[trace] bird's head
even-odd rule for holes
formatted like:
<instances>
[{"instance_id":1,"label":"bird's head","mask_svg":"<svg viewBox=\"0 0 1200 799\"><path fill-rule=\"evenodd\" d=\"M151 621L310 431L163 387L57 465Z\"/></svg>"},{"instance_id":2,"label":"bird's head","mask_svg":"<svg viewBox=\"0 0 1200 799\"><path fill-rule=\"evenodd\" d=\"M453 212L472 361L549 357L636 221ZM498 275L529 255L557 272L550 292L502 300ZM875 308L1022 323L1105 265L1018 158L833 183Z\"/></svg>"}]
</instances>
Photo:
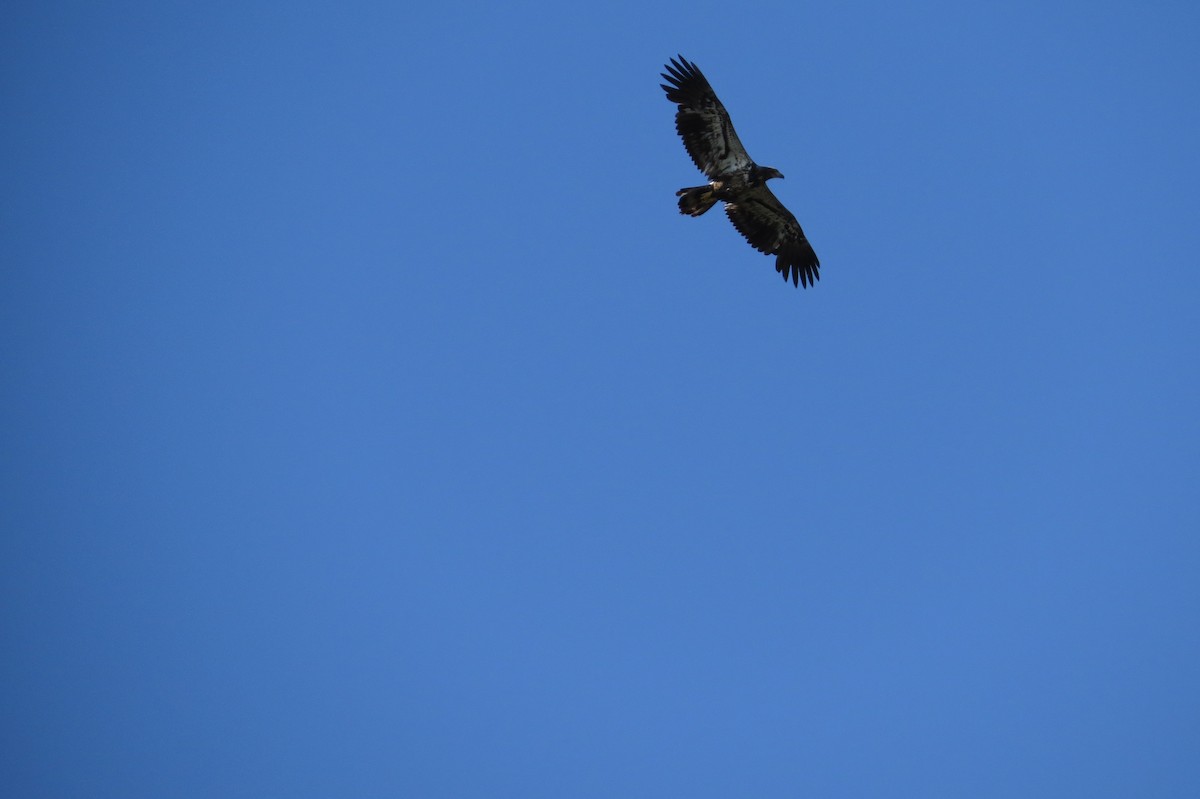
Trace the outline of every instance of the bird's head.
<instances>
[{"instance_id":1,"label":"bird's head","mask_svg":"<svg viewBox=\"0 0 1200 799\"><path fill-rule=\"evenodd\" d=\"M759 170L760 175L764 181L775 178L784 178L783 174L773 167L760 167Z\"/></svg>"}]
</instances>

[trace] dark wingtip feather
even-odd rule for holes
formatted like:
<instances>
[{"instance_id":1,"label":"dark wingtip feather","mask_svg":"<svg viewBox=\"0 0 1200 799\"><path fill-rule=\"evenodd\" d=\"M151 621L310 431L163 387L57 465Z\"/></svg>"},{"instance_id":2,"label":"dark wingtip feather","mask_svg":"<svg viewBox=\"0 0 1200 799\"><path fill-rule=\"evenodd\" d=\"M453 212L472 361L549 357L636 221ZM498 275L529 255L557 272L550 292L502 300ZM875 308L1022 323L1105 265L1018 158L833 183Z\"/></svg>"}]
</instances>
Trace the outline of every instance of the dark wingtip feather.
<instances>
[{"instance_id":1,"label":"dark wingtip feather","mask_svg":"<svg viewBox=\"0 0 1200 799\"><path fill-rule=\"evenodd\" d=\"M694 63L688 61L681 54L677 54L676 58L671 59L672 63L676 65L681 71L688 72L697 71Z\"/></svg>"},{"instance_id":2,"label":"dark wingtip feather","mask_svg":"<svg viewBox=\"0 0 1200 799\"><path fill-rule=\"evenodd\" d=\"M675 58L671 58L669 64L664 65L667 73L660 73L662 77L677 86L691 79L698 77L701 74L695 64L686 60L681 54Z\"/></svg>"},{"instance_id":3,"label":"dark wingtip feather","mask_svg":"<svg viewBox=\"0 0 1200 799\"><path fill-rule=\"evenodd\" d=\"M819 262L815 257L810 261L796 261L788 259L782 254L777 259L776 268L786 283L789 277L795 286L807 288L814 285L819 279Z\"/></svg>"}]
</instances>

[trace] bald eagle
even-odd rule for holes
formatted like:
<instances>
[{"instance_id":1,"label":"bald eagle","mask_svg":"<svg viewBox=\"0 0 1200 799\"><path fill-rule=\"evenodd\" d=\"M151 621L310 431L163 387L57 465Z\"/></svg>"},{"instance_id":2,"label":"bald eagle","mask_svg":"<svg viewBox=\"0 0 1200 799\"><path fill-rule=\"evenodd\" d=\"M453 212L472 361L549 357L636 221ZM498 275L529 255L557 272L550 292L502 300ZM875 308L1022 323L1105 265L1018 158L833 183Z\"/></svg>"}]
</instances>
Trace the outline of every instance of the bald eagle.
<instances>
[{"instance_id":1,"label":"bald eagle","mask_svg":"<svg viewBox=\"0 0 1200 799\"><path fill-rule=\"evenodd\" d=\"M670 102L677 104L676 128L693 162L710 180L705 186L680 189L677 193L681 214L701 216L718 201L724 202L724 210L734 226L756 250L776 257L776 268L786 282L790 278L794 285L807 287L818 279L819 261L794 215L786 209L766 185L766 180L784 177L777 169L758 165L752 160L738 138L728 114L706 78L698 68L680 55L663 68L668 71L661 76L669 83L660 85Z\"/></svg>"}]
</instances>

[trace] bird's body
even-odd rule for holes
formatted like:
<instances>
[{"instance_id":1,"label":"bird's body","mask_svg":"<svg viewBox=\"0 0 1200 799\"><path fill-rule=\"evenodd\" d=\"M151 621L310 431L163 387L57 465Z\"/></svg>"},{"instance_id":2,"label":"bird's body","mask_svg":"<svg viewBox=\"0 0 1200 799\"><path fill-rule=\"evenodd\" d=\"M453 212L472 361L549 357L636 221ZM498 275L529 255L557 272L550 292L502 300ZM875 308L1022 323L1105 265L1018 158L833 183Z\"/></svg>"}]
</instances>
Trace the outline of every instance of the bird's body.
<instances>
[{"instance_id":1,"label":"bird's body","mask_svg":"<svg viewBox=\"0 0 1200 799\"><path fill-rule=\"evenodd\" d=\"M661 76L671 85L661 85L670 101L677 104L676 128L693 162L710 179L707 185L678 190L680 213L699 217L717 202L725 202L725 211L734 226L756 250L776 256L776 270L796 285L808 286L819 278L819 262L796 219L780 202L766 185L768 179L784 177L776 169L757 165L749 156L738 138L728 114L705 77L694 64L680 56L666 66L667 72Z\"/></svg>"}]
</instances>

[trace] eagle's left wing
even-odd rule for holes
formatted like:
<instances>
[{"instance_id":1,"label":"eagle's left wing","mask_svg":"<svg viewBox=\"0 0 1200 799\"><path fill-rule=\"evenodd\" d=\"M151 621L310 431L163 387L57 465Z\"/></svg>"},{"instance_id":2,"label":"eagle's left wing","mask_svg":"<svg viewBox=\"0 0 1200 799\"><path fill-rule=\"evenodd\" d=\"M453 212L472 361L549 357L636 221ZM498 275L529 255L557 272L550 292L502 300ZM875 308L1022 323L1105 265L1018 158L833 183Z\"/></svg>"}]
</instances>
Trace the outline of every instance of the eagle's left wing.
<instances>
[{"instance_id":1,"label":"eagle's left wing","mask_svg":"<svg viewBox=\"0 0 1200 799\"><path fill-rule=\"evenodd\" d=\"M753 163L737 136L728 114L709 83L699 69L680 55L665 67L668 71L661 76L671 85L661 84L671 102L677 103L676 127L690 156L698 168L712 180L724 175L747 170Z\"/></svg>"},{"instance_id":2,"label":"eagle's left wing","mask_svg":"<svg viewBox=\"0 0 1200 799\"><path fill-rule=\"evenodd\" d=\"M790 278L794 284L813 285L819 278L819 261L797 220L764 184L747 190L741 194L736 202L726 202L725 212L735 227L754 248L764 253L777 256L776 267L786 281Z\"/></svg>"}]
</instances>

